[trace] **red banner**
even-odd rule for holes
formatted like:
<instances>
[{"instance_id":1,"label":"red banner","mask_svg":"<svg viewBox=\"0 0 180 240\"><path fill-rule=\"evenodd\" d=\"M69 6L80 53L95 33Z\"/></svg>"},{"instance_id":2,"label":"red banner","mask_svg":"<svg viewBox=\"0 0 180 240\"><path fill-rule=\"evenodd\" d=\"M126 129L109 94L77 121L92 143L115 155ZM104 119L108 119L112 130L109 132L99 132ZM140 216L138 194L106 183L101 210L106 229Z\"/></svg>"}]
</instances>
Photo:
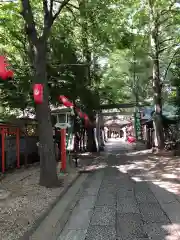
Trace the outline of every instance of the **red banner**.
<instances>
[{"instance_id":1,"label":"red banner","mask_svg":"<svg viewBox=\"0 0 180 240\"><path fill-rule=\"evenodd\" d=\"M43 85L41 84L34 84L33 88L33 92L34 100L36 104L41 104L43 101Z\"/></svg>"},{"instance_id":2,"label":"red banner","mask_svg":"<svg viewBox=\"0 0 180 240\"><path fill-rule=\"evenodd\" d=\"M68 107L72 107L75 105L70 101L65 97L66 96L60 95L59 98L61 102L62 102L64 106Z\"/></svg>"},{"instance_id":3,"label":"red banner","mask_svg":"<svg viewBox=\"0 0 180 240\"><path fill-rule=\"evenodd\" d=\"M64 106L69 107L74 107L74 104L70 101L68 101L70 100L63 95L61 95L60 94L59 99L63 104ZM88 115L87 114L82 112L79 108L76 107L75 109L80 118L83 118L85 121L85 125L86 125L90 122L89 119Z\"/></svg>"},{"instance_id":4,"label":"red banner","mask_svg":"<svg viewBox=\"0 0 180 240\"><path fill-rule=\"evenodd\" d=\"M8 63L7 65L6 58L4 56L0 56L0 79L1 77L4 81L5 80L9 78L13 78L14 74L13 71L7 69Z\"/></svg>"}]
</instances>

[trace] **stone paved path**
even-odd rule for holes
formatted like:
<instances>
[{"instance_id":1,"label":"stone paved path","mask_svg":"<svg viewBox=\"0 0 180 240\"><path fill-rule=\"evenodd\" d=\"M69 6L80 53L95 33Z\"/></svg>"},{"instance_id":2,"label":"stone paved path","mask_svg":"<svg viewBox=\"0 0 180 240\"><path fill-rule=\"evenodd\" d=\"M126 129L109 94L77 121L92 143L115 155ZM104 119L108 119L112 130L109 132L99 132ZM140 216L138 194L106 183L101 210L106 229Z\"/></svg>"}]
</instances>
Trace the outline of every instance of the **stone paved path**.
<instances>
[{"instance_id":1,"label":"stone paved path","mask_svg":"<svg viewBox=\"0 0 180 240\"><path fill-rule=\"evenodd\" d=\"M104 162L101 162L102 168L97 169L95 172L90 174L84 183L80 192L79 193L79 200L73 210L69 219L57 240L146 240L150 239L157 240L180 240L179 236L172 230L173 226L150 189L146 182L136 182L131 179L129 175L121 172L118 167L128 161L128 157L124 158L123 155L117 155L117 153L125 153L129 148L117 141L115 142L109 142L107 145L107 151L103 154L105 154Z\"/></svg>"}]
</instances>

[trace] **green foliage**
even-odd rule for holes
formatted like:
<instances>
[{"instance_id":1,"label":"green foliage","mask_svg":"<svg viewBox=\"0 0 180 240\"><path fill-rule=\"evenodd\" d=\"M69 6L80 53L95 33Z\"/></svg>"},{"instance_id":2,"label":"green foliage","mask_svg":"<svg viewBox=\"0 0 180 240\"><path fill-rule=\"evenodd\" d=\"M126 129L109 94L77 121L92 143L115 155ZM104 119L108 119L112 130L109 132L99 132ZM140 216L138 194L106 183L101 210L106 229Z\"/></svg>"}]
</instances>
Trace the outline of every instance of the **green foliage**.
<instances>
[{"instance_id":1,"label":"green foliage","mask_svg":"<svg viewBox=\"0 0 180 240\"><path fill-rule=\"evenodd\" d=\"M3 107L10 107L11 109L18 108L24 110L27 106L32 105L31 96L31 70L29 62L26 37L23 33L23 29L24 27L23 22L19 14L20 8L18 4L11 2L12 3L0 4L0 19L2 19L0 23L0 39L1 53L7 57L9 63L15 74L14 79L6 81L0 81L1 92L0 99Z\"/></svg>"},{"instance_id":2,"label":"green foliage","mask_svg":"<svg viewBox=\"0 0 180 240\"><path fill-rule=\"evenodd\" d=\"M170 69L172 75L170 83L171 89L169 96L170 95L168 100L170 100L168 101L174 104L174 105L177 109L177 114L180 118L180 70L179 66L180 62L179 60L180 58L180 50L178 47L177 53L174 57L174 61L173 59Z\"/></svg>"},{"instance_id":3,"label":"green foliage","mask_svg":"<svg viewBox=\"0 0 180 240\"><path fill-rule=\"evenodd\" d=\"M151 30L149 15L148 1L145 1L144 5L137 1L125 1L107 0L105 1L89 0L87 1L72 1L64 10L62 15L55 23L52 29L48 43L48 62L47 66L48 82L50 89L50 102L55 105L59 105L58 98L59 94L64 94L81 106L85 111L90 112L98 105L104 103L114 103L134 101L137 100L142 102L152 97L153 92L151 79L152 77L152 59L149 35ZM12 108L23 109L29 107L33 107L32 92L32 84L33 68L30 63L31 56L29 51L29 47L24 28L24 23L20 14L20 6L18 2L13 2L0 5L0 44L1 54L6 54L15 72L15 77L12 81L0 82L1 90L1 94L0 99L3 106ZM175 75L173 67L167 68L176 51L175 47L179 41L179 27L180 19L179 8L171 5L170 1L161 0L163 1L155 1L154 9L156 14L162 13L159 18L161 31L159 39L162 51L160 57L160 74L165 86L169 83L171 86ZM31 1L39 37L42 33L43 20L42 1ZM164 87L164 99L169 94ZM90 75L86 75L89 69ZM90 59L87 59L89 53Z\"/></svg>"}]
</instances>

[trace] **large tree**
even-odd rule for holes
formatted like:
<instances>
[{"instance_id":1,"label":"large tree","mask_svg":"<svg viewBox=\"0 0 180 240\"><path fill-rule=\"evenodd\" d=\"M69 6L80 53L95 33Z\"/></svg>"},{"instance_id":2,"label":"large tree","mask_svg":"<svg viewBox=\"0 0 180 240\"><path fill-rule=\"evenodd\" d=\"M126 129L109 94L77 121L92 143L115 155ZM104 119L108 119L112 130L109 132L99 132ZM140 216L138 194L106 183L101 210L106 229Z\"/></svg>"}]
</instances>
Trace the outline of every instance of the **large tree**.
<instances>
[{"instance_id":1,"label":"large tree","mask_svg":"<svg viewBox=\"0 0 180 240\"><path fill-rule=\"evenodd\" d=\"M40 184L46 186L52 186L57 184L56 166L54 152L49 104L49 100L55 103L58 95L67 93L71 99L81 105L91 115L93 115L93 110L100 101L99 91L100 77L100 69L98 65L99 57L103 57L109 43L110 48L115 40L111 35L104 22L98 23L99 18L106 20L108 25L112 24L106 16L106 12L112 13L109 7L110 1L100 4L100 8L96 9L98 2L90 2L86 3L82 1L70 3L70 1L37 1L33 2L26 0L22 0L21 12L24 22L19 17L17 3L10 3L3 8L6 21L9 13L13 11L17 19L9 19L5 23L11 20L13 27L9 25L8 46L17 50L14 54L16 74L16 78L14 83L10 82L4 84L3 95L2 94L3 101L11 107L23 109L31 104L32 98L32 88L31 84L40 83L43 85L44 89L43 103L35 106L39 129L41 167L40 178ZM56 19L66 6L66 9L61 16L61 20L54 24ZM96 14L93 19L91 14L96 10ZM19 40L11 43L9 39ZM71 34L67 33L68 26ZM24 32L22 32L22 27L24 23ZM13 56L12 51L7 54ZM49 89L52 94L52 96L49 95ZM18 23L18 19L20 24L15 28ZM52 33L53 24L55 27ZM105 97L103 93L100 97ZM75 22L71 20L75 18ZM62 20L63 24L60 24ZM72 38L72 35L76 40Z\"/></svg>"},{"instance_id":2,"label":"large tree","mask_svg":"<svg viewBox=\"0 0 180 240\"><path fill-rule=\"evenodd\" d=\"M47 182L51 185L57 181L53 149L49 105L49 101L57 105L57 98L59 94L67 95L93 117L93 110L98 104L112 102L135 101L142 101L154 94L155 109L161 109L163 92L166 86L164 79L169 82L169 67L176 50L178 31L177 23L179 19L177 7L170 1L146 1L142 4L138 1L128 1L123 4L113 0L99 1L82 0L76 1L35 1L21 0L22 6L21 13L24 18L19 18L17 3L10 3L8 12L7 5L3 8L4 14L3 19L0 23L0 35L1 43L6 45L8 55L16 70L15 81L3 84L1 98L5 105L23 109L27 106L32 105L32 88L31 83L42 83L44 87L44 103L35 107L39 124L41 161L41 184L47 185L45 178L49 175ZM1 26L4 30L6 38L2 38ZM158 27L158 35L155 35L154 27ZM159 137L159 147L163 142L162 137ZM60 21L55 21L59 14L61 15ZM158 52L158 64L155 56ZM159 136L162 131L158 126ZM25 24L24 33L21 29ZM15 14L11 16L13 10ZM154 45L158 45L158 50ZM155 72L155 67L159 76Z\"/></svg>"},{"instance_id":3,"label":"large tree","mask_svg":"<svg viewBox=\"0 0 180 240\"><path fill-rule=\"evenodd\" d=\"M161 57L163 53L168 50L173 53L174 47L178 45L177 39L175 34L172 35L172 27L176 29L178 9L176 6L176 1L161 1L161 2L154 0L148 0L148 9L150 24L150 40L151 54L153 66L152 83L153 83L154 97L155 112L154 114L155 132L157 144L158 148L163 149L164 147L164 137L162 119L162 90L164 78L163 80L163 72L161 66Z\"/></svg>"},{"instance_id":4,"label":"large tree","mask_svg":"<svg viewBox=\"0 0 180 240\"><path fill-rule=\"evenodd\" d=\"M51 0L49 1L45 0L41 1L43 16L38 15L38 19L33 10L33 3L28 0L21 0L22 5L22 9L21 13L24 20L25 25L24 29L28 39L32 65L33 65L34 71L33 84L38 83L42 84L44 89L43 96L43 104L36 104L36 115L38 123L39 131L39 139L40 143L39 147L40 155L40 184L47 187L51 187L57 185L58 181L56 170L56 164L54 148L53 141L53 136L51 118L49 104L49 93L47 77L47 45L53 24L56 19L61 13L64 8L71 0L66 0L59 2ZM41 20L42 16L42 25L38 25Z\"/></svg>"},{"instance_id":5,"label":"large tree","mask_svg":"<svg viewBox=\"0 0 180 240\"><path fill-rule=\"evenodd\" d=\"M166 1L164 0L160 1L154 0L148 0L143 2L135 1L131 3L131 8L135 10L133 10L128 18L131 25L132 31L137 35L144 37L145 41L144 43L140 42L141 45L140 48L145 50L150 61L151 73L151 78L148 79L151 80L151 87L153 91L154 109L155 107L154 118L154 123L156 139L156 146L161 149L164 147L164 137L162 121L162 105L166 99L163 99L164 93L166 90L168 78L167 80L167 74L169 69L169 65L176 51L176 48L179 43L178 37L179 11L179 5L177 1L171 0ZM135 39L136 45L138 45L137 41ZM149 76L149 70L147 71Z\"/></svg>"}]
</instances>

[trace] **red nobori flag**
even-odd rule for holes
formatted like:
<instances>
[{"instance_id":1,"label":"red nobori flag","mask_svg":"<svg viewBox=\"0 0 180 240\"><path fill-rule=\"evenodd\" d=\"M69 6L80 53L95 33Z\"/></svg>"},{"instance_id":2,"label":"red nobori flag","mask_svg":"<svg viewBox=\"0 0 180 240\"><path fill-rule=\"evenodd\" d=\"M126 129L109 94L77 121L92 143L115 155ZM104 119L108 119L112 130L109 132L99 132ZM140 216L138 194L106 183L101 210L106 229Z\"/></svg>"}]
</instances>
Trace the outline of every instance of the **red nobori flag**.
<instances>
[{"instance_id":1,"label":"red nobori flag","mask_svg":"<svg viewBox=\"0 0 180 240\"><path fill-rule=\"evenodd\" d=\"M69 107L73 107L74 105L71 101L67 100L69 99L67 98L63 95L60 95L59 98L61 102L62 102L64 106Z\"/></svg>"},{"instance_id":2,"label":"red nobori flag","mask_svg":"<svg viewBox=\"0 0 180 240\"><path fill-rule=\"evenodd\" d=\"M0 79L1 77L4 81L5 80L9 78L12 78L14 75L13 71L7 69L8 63L7 65L6 58L4 56L0 56Z\"/></svg>"},{"instance_id":3,"label":"red nobori flag","mask_svg":"<svg viewBox=\"0 0 180 240\"><path fill-rule=\"evenodd\" d=\"M36 104L40 104L43 103L43 85L41 84L34 84L33 88L33 92L34 100Z\"/></svg>"}]
</instances>

